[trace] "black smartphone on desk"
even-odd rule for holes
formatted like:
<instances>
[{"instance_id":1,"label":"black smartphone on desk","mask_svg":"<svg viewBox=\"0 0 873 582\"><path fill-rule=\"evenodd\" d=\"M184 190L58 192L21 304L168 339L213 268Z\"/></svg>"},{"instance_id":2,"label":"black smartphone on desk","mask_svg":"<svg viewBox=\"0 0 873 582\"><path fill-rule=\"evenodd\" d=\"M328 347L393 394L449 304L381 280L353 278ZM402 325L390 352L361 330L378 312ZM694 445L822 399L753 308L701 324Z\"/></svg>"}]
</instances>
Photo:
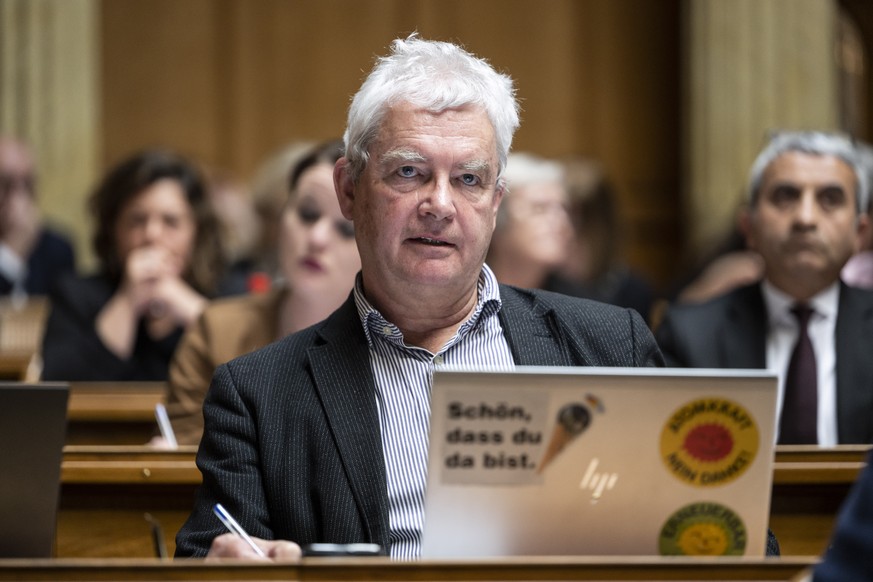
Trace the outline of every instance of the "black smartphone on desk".
<instances>
[{"instance_id":1,"label":"black smartphone on desk","mask_svg":"<svg viewBox=\"0 0 873 582\"><path fill-rule=\"evenodd\" d=\"M313 543L302 546L302 553L304 557L331 556L379 556L382 552L380 544L366 543L351 543L347 544L325 543Z\"/></svg>"}]
</instances>

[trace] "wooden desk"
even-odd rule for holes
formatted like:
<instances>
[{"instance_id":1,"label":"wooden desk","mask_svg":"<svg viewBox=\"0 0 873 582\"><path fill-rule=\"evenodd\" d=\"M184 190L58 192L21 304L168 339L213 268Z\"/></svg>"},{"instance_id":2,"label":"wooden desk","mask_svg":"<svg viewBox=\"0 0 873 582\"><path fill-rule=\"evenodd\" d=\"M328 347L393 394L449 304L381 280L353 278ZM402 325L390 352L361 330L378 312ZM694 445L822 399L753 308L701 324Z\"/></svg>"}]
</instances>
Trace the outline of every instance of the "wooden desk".
<instances>
[{"instance_id":1,"label":"wooden desk","mask_svg":"<svg viewBox=\"0 0 873 582\"><path fill-rule=\"evenodd\" d=\"M13 381L21 381L25 379L27 375L27 371L33 357L33 353L28 351L4 351L0 353L0 380Z\"/></svg>"},{"instance_id":2,"label":"wooden desk","mask_svg":"<svg viewBox=\"0 0 873 582\"><path fill-rule=\"evenodd\" d=\"M108 580L122 581L135 580L245 580L330 581L363 580L407 581L472 580L488 581L505 580L695 580L774 580L787 581L815 563L814 558L766 559L719 558L643 558L637 557L603 558L530 557L467 561L422 561L396 562L383 558L352 559L346 558L306 558L299 564L265 565L246 563L205 563L201 560L158 561L152 560L0 560L0 580L51 580L55 581Z\"/></svg>"},{"instance_id":3,"label":"wooden desk","mask_svg":"<svg viewBox=\"0 0 873 582\"><path fill-rule=\"evenodd\" d=\"M140 445L149 441L156 432L155 405L166 401L167 384L163 382L104 382L84 383L72 382L70 386L68 409L67 445Z\"/></svg>"},{"instance_id":4,"label":"wooden desk","mask_svg":"<svg viewBox=\"0 0 873 582\"><path fill-rule=\"evenodd\" d=\"M60 508L58 522L57 557L153 557L154 553L149 526L143 515L148 511L162 524L169 552L175 551L174 537L190 512L200 477L194 463L196 447L184 447L176 451L157 451L143 447L79 447L67 446L64 454ZM864 464L869 446L846 446L835 449L796 446L786 447L779 446L776 455L770 525L780 542L783 556L819 556L824 550L829 540L838 508Z\"/></svg>"},{"instance_id":5,"label":"wooden desk","mask_svg":"<svg viewBox=\"0 0 873 582\"><path fill-rule=\"evenodd\" d=\"M38 354L50 306L48 298L39 296L31 296L24 299L14 299L8 296L0 297L0 379L18 381L27 379L29 367L33 361L39 362ZM31 374L32 379L38 377L39 366Z\"/></svg>"},{"instance_id":6,"label":"wooden desk","mask_svg":"<svg viewBox=\"0 0 873 582\"><path fill-rule=\"evenodd\" d=\"M870 445L842 445L833 449L821 449L815 446L801 445L779 445L776 452L770 515L770 526L780 543L783 555L821 555L829 542L837 513L849 490L864 466Z\"/></svg>"},{"instance_id":7,"label":"wooden desk","mask_svg":"<svg viewBox=\"0 0 873 582\"><path fill-rule=\"evenodd\" d=\"M169 554L175 552L175 535L190 513L201 478L194 462L196 447L182 447L176 451L158 451L144 447L104 447L66 446L64 452L61 474L61 490L58 517L56 551L57 557L155 557L150 526L145 517L147 512L161 524Z\"/></svg>"}]
</instances>

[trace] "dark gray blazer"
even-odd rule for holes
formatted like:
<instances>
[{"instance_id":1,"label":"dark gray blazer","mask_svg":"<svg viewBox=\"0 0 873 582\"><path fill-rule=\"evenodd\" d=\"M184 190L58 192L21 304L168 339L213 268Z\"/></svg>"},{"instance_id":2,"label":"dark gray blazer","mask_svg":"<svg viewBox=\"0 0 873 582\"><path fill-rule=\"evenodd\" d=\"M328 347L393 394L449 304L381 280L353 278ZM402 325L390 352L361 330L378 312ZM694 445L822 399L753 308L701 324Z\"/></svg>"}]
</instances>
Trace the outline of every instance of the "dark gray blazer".
<instances>
[{"instance_id":1,"label":"dark gray blazer","mask_svg":"<svg viewBox=\"0 0 873 582\"><path fill-rule=\"evenodd\" d=\"M765 368L768 317L759 283L736 290L706 303L671 307L655 334L668 366L700 368ZM873 443L873 342L873 292L841 285L835 333L838 439L840 443Z\"/></svg>"},{"instance_id":2,"label":"dark gray blazer","mask_svg":"<svg viewBox=\"0 0 873 582\"><path fill-rule=\"evenodd\" d=\"M324 322L218 367L204 404L205 432L196 460L204 478L192 514L177 536L177 556L205 556L213 538L225 531L211 510L214 503L221 501L251 535L268 539L287 539L302 544L317 542L379 542L387 553L389 527L386 476L368 347L352 297ZM600 366L658 366L664 364L650 331L635 311L555 294L500 286L503 304L499 317L517 365Z\"/></svg>"}]
</instances>

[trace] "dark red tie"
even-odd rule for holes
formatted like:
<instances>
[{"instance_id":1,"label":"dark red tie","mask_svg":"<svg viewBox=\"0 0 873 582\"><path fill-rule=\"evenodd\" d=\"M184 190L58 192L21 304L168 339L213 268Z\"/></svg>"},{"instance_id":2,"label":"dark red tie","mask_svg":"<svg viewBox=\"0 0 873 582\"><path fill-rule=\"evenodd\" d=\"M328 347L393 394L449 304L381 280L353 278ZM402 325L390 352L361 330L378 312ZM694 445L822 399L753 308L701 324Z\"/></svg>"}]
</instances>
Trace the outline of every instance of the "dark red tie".
<instances>
[{"instance_id":1,"label":"dark red tie","mask_svg":"<svg viewBox=\"0 0 873 582\"><path fill-rule=\"evenodd\" d=\"M818 443L817 434L817 370L814 350L808 334L808 323L813 310L805 305L797 305L791 309L799 323L799 335L791 356L786 374L784 396L780 424L779 444L814 444Z\"/></svg>"}]
</instances>

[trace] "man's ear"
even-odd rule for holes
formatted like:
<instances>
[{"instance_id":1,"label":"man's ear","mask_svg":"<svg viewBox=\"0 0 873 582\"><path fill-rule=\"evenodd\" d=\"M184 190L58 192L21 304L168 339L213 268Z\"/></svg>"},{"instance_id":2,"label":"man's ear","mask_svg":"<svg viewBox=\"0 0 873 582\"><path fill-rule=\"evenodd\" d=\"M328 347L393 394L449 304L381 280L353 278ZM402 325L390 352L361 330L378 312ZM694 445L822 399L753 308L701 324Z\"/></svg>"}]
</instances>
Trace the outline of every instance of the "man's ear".
<instances>
[{"instance_id":1,"label":"man's ear","mask_svg":"<svg viewBox=\"0 0 873 582\"><path fill-rule=\"evenodd\" d=\"M353 210L355 199L355 184L350 175L350 164L347 158L341 157L335 164L333 175L335 189L342 214L348 220L353 220Z\"/></svg>"}]
</instances>

